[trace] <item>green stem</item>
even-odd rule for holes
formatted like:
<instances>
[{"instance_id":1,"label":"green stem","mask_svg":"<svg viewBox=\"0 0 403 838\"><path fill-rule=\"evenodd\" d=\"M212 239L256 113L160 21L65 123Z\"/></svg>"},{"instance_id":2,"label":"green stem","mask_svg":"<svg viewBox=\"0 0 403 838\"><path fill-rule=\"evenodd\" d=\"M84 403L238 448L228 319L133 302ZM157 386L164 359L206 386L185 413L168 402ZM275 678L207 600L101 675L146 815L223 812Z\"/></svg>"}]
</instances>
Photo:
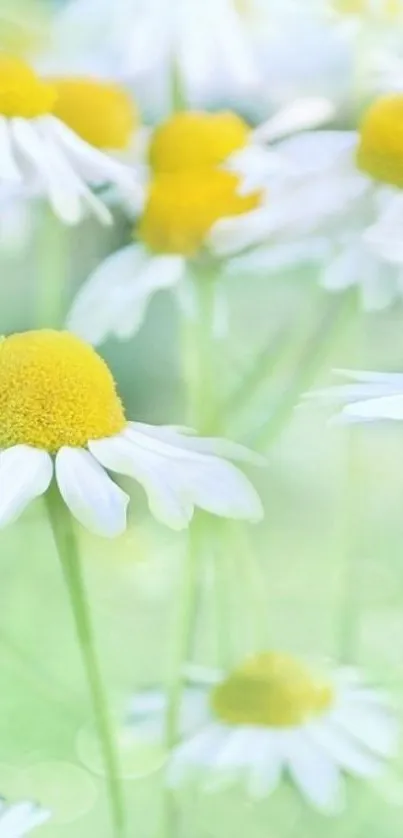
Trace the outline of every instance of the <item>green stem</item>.
<instances>
[{"instance_id":1,"label":"green stem","mask_svg":"<svg viewBox=\"0 0 403 838\"><path fill-rule=\"evenodd\" d=\"M125 816L117 752L109 709L96 652L87 597L80 562L79 551L72 519L56 487L52 486L45 496L49 519L68 590L77 633L93 705L95 719L103 751L114 829L115 838L122 838L125 833Z\"/></svg>"},{"instance_id":2,"label":"green stem","mask_svg":"<svg viewBox=\"0 0 403 838\"><path fill-rule=\"evenodd\" d=\"M245 591L247 595L247 600L249 607L249 612L247 620L252 639L252 650L255 652L266 649L268 639L266 581L263 574L261 565L256 555L254 546L250 543L245 525L238 522L226 522L229 533L229 541L233 555L235 556L242 598L245 602Z\"/></svg>"},{"instance_id":3,"label":"green stem","mask_svg":"<svg viewBox=\"0 0 403 838\"><path fill-rule=\"evenodd\" d=\"M342 661L348 663L354 662L357 637L357 593L360 576L357 566L358 541L359 535L360 521L357 511L361 507L358 493L360 482L360 460L359 437L356 429L350 428L348 431L343 499L344 514L342 540L343 572L340 611L339 617L340 621L339 652Z\"/></svg>"},{"instance_id":4,"label":"green stem","mask_svg":"<svg viewBox=\"0 0 403 838\"><path fill-rule=\"evenodd\" d=\"M356 310L350 295L346 294L336 298L326 298L325 306L320 309L319 317L306 343L298 364L273 410L270 418L252 433L247 440L247 444L256 449L267 450L277 439L285 427L290 416L302 393L312 385L327 356L328 351Z\"/></svg>"},{"instance_id":5,"label":"green stem","mask_svg":"<svg viewBox=\"0 0 403 838\"><path fill-rule=\"evenodd\" d=\"M207 434L212 433L217 430L217 386L219 375L217 368L217 341L213 333L213 328L215 309L216 281L211 272L199 272L192 278L196 312L193 318L184 317L183 330L183 357L184 373L188 406L187 407L188 423L200 433Z\"/></svg>"},{"instance_id":6,"label":"green stem","mask_svg":"<svg viewBox=\"0 0 403 838\"><path fill-rule=\"evenodd\" d=\"M68 231L46 203L40 210L40 216L37 240L38 256L38 275L36 301L36 327L41 328L61 328L63 324L65 311L64 297L66 274L66 248Z\"/></svg>"}]
</instances>

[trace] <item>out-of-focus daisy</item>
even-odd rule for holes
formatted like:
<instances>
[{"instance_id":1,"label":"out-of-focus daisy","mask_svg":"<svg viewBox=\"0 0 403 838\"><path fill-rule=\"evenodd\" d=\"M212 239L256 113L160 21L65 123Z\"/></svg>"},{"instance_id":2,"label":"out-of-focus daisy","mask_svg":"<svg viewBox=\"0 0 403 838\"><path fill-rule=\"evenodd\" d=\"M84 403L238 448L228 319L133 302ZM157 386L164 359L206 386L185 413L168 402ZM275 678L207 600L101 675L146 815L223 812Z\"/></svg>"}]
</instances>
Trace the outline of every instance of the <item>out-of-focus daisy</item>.
<instances>
[{"instance_id":1,"label":"out-of-focus daisy","mask_svg":"<svg viewBox=\"0 0 403 838\"><path fill-rule=\"evenodd\" d=\"M56 15L53 34L55 62L65 61L65 68L75 68L79 71L91 69L106 76L119 79L131 84L143 108L154 114L168 113L172 107L172 79L175 72L186 104L197 106L234 100L254 93L260 81L255 60L252 35L257 28L270 25L265 4L250 0L245 4L230 0L174 0L119 0L112 4L105 0L73 0Z\"/></svg>"},{"instance_id":2,"label":"out-of-focus daisy","mask_svg":"<svg viewBox=\"0 0 403 838\"><path fill-rule=\"evenodd\" d=\"M107 475L107 470L132 477L145 488L152 513L159 520L176 529L187 527L196 506L219 516L259 520L262 516L262 507L257 493L242 472L224 458L261 463L261 459L241 446L219 439L197 438L190 432L166 426L152 426L127 420L110 371L93 349L69 333L43 330L16 334L3 339L0 348L0 526L4 526L17 518L32 500L46 492L55 474L60 493L73 515L87 528L105 537L115 537L125 530L129 496Z\"/></svg>"},{"instance_id":3,"label":"out-of-focus daisy","mask_svg":"<svg viewBox=\"0 0 403 838\"><path fill-rule=\"evenodd\" d=\"M401 232L403 221L403 145L400 140L403 121L403 95L380 97L365 113L359 131L308 132L304 135L286 140L279 144L277 152L295 166L280 199L249 215L248 222L240 227L235 219L221 221L213 230L213 244L219 253L232 252L234 239L238 239L239 249L267 244L267 264L270 265L270 248L273 237L281 235L305 236L309 234L319 237L326 243L324 267L320 281L329 291L341 291L352 286L358 286L362 292L364 307L368 309L382 308L403 294L403 250Z\"/></svg>"},{"instance_id":4,"label":"out-of-focus daisy","mask_svg":"<svg viewBox=\"0 0 403 838\"><path fill-rule=\"evenodd\" d=\"M22 193L29 191L46 195L55 212L65 223L72 224L79 222L86 210L90 210L104 223L110 223L110 213L104 204L92 191L92 187L107 184L114 184L127 192L132 188L134 195L139 188L135 171L99 149L105 138L118 145L127 137L129 122L134 127L135 114L131 110L130 100L122 92L109 87L105 90L93 83L83 81L69 84L67 80L48 80L40 78L30 66L19 59L0 54L0 183L20 188ZM100 117L100 99L102 103L103 118L107 123L103 124Z\"/></svg>"},{"instance_id":5,"label":"out-of-focus daisy","mask_svg":"<svg viewBox=\"0 0 403 838\"><path fill-rule=\"evenodd\" d=\"M403 420L403 373L390 373L380 372L339 370L338 374L350 379L350 383L335 386L316 391L308 395L309 397L327 404L343 405L340 413L336 418L336 422L347 423L352 422L384 420Z\"/></svg>"},{"instance_id":6,"label":"out-of-focus daisy","mask_svg":"<svg viewBox=\"0 0 403 838\"><path fill-rule=\"evenodd\" d=\"M27 801L20 802L12 804L7 804L4 800L0 800L0 838L22 838L22 836L29 834L32 830L46 822L50 817L51 813L35 804Z\"/></svg>"},{"instance_id":7,"label":"out-of-focus daisy","mask_svg":"<svg viewBox=\"0 0 403 838\"><path fill-rule=\"evenodd\" d=\"M149 145L148 154L153 176L149 184L147 199L136 229L137 241L107 258L92 274L77 295L68 318L68 328L97 345L111 333L124 340L135 332L141 324L149 300L157 290L172 287L183 289L190 286L192 274L200 270L214 272L216 254L209 242L220 219L239 218L236 230L254 216L253 210L266 204L266 189L259 189L260 184L270 182L270 174L282 169L282 161L278 156L274 145L266 148L265 141L324 118L328 113L328 103L321 100L312 100L308 103L297 103L254 131L239 117L232 112L213 114L190 112L176 115L156 130ZM235 235L228 250L238 252L238 239Z\"/></svg>"},{"instance_id":8,"label":"out-of-focus daisy","mask_svg":"<svg viewBox=\"0 0 403 838\"><path fill-rule=\"evenodd\" d=\"M181 740L172 752L168 769L168 782L175 786L187 781L193 772L206 787L212 789L224 783L242 781L251 797L262 797L270 794L278 785L284 773L288 774L307 802L330 815L343 809L345 794L343 774L371 780L382 774L388 760L396 752L398 733L396 718L384 693L365 683L355 670L341 668L320 672L291 656L267 651L250 659L228 674L208 674L205 682L190 682L184 694L181 718ZM136 726L137 733L152 737L160 736L166 700L163 693L153 690L135 696L130 705L129 724Z\"/></svg>"}]
</instances>

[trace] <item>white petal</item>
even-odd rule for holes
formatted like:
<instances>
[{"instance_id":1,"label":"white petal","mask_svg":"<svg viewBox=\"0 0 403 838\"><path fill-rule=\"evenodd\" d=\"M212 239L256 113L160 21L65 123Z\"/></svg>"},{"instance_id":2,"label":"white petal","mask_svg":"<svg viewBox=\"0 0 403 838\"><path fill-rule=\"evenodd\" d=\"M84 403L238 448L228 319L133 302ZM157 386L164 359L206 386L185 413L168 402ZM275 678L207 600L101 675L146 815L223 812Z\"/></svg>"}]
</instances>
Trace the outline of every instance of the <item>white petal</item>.
<instances>
[{"instance_id":1,"label":"white petal","mask_svg":"<svg viewBox=\"0 0 403 838\"><path fill-rule=\"evenodd\" d=\"M311 263L315 264L323 262L329 255L329 244L325 238L312 238L299 241L292 241L255 248L246 254L234 257L228 261L225 270L225 275L252 273L257 274L261 272L265 275L276 272L298 267L305 263Z\"/></svg>"},{"instance_id":2,"label":"white petal","mask_svg":"<svg viewBox=\"0 0 403 838\"><path fill-rule=\"evenodd\" d=\"M357 143L357 131L312 131L286 139L277 146L277 151L288 160L293 162L296 172L312 174L332 168L343 160L353 160L353 151Z\"/></svg>"},{"instance_id":3,"label":"white petal","mask_svg":"<svg viewBox=\"0 0 403 838\"><path fill-rule=\"evenodd\" d=\"M394 395L386 397L373 399L345 406L341 415L356 417L359 419L370 420L382 419L395 420L403 420L403 395Z\"/></svg>"},{"instance_id":4,"label":"white petal","mask_svg":"<svg viewBox=\"0 0 403 838\"><path fill-rule=\"evenodd\" d=\"M340 811L344 804L344 798L339 769L332 758L309 738L304 730L295 730L283 734L283 747L285 751L286 763L292 778L301 792L313 806L328 814L333 814Z\"/></svg>"},{"instance_id":5,"label":"white petal","mask_svg":"<svg viewBox=\"0 0 403 838\"><path fill-rule=\"evenodd\" d=\"M3 451L0 455L0 527L7 525L18 518L30 502L35 498L43 494L48 488L52 478L53 470L51 458L47 452L26 445L18 445Z\"/></svg>"},{"instance_id":6,"label":"white petal","mask_svg":"<svg viewBox=\"0 0 403 838\"><path fill-rule=\"evenodd\" d=\"M211 766L213 771L224 771L241 768L253 761L253 756L256 743L259 742L260 733L247 726L229 728L228 736L225 741L217 753Z\"/></svg>"},{"instance_id":7,"label":"white petal","mask_svg":"<svg viewBox=\"0 0 403 838\"><path fill-rule=\"evenodd\" d=\"M354 246L343 250L334 257L328 264L321 276L321 285L328 290L333 291L340 291L357 284L362 280L362 249L358 247Z\"/></svg>"},{"instance_id":8,"label":"white petal","mask_svg":"<svg viewBox=\"0 0 403 838\"><path fill-rule=\"evenodd\" d=\"M157 291L174 287L180 282L186 267L186 261L180 256L169 255L150 258L127 290L127 297L124 310L119 322L115 328L115 335L122 340L130 337L137 332L143 321L148 304L153 296Z\"/></svg>"},{"instance_id":9,"label":"white petal","mask_svg":"<svg viewBox=\"0 0 403 838\"><path fill-rule=\"evenodd\" d=\"M379 256L387 261L402 265L403 263L403 245L401 232L403 224L403 198L400 194L387 200L386 207L375 224L368 228L364 236L365 240Z\"/></svg>"},{"instance_id":10,"label":"white petal","mask_svg":"<svg viewBox=\"0 0 403 838\"><path fill-rule=\"evenodd\" d=\"M383 384L386 388L390 387L393 388L403 389L403 373L394 373L374 371L364 370L357 370L339 369L334 369L334 373L351 379L358 382Z\"/></svg>"},{"instance_id":11,"label":"white petal","mask_svg":"<svg viewBox=\"0 0 403 838\"><path fill-rule=\"evenodd\" d=\"M309 735L313 742L326 752L334 763L353 775L365 778L374 778L380 775L384 769L384 763L359 742L343 732L329 720L324 720L316 724L312 724L309 729Z\"/></svg>"},{"instance_id":12,"label":"white petal","mask_svg":"<svg viewBox=\"0 0 403 838\"><path fill-rule=\"evenodd\" d=\"M199 437L189 430L180 432L177 427L169 426L158 426L135 422L128 422L128 428L133 430L137 434L142 434L155 440L159 440L173 447L178 453L182 450L187 450L202 454L212 454L216 456L260 466L268 465L266 458L242 445L223 438L215 437ZM164 453L168 454L167 449L163 448Z\"/></svg>"},{"instance_id":13,"label":"white petal","mask_svg":"<svg viewBox=\"0 0 403 838\"><path fill-rule=\"evenodd\" d=\"M35 128L35 122L16 118L11 121L11 127L13 138L20 151L31 165L35 174L39 176L41 184L47 192L51 204L55 212L65 223L74 224L82 219L82 207L80 197L76 189L72 187L65 171L61 171L59 166L54 167L54 161L49 161L46 151L46 146Z\"/></svg>"},{"instance_id":14,"label":"white petal","mask_svg":"<svg viewBox=\"0 0 403 838\"><path fill-rule=\"evenodd\" d=\"M222 745L228 735L227 729L219 724L209 724L208 726L189 740L175 749L169 765L167 779L169 785L173 787L178 786L188 774L190 767L204 769L210 766L218 750Z\"/></svg>"},{"instance_id":15,"label":"white petal","mask_svg":"<svg viewBox=\"0 0 403 838\"><path fill-rule=\"evenodd\" d=\"M222 517L243 518L256 521L261 519L263 512L260 500L250 481L233 465L216 456L197 452L184 447L178 448L173 445L137 432L134 428L129 426L119 437L89 442L89 447L94 456L108 469L129 475L140 482L147 492L151 511L160 520L174 528L182 528L188 524L192 516L194 505Z\"/></svg>"},{"instance_id":16,"label":"white petal","mask_svg":"<svg viewBox=\"0 0 403 838\"><path fill-rule=\"evenodd\" d=\"M104 537L112 538L121 534L126 529L126 511L129 500L129 496L120 489L109 477L89 452L83 449L64 447L56 455L56 478L62 496L73 515L86 527L93 532Z\"/></svg>"},{"instance_id":17,"label":"white petal","mask_svg":"<svg viewBox=\"0 0 403 838\"><path fill-rule=\"evenodd\" d=\"M1 838L21 838L35 828L46 822L50 817L50 812L32 803L23 801L6 807L4 814L1 810L0 817L0 834Z\"/></svg>"},{"instance_id":18,"label":"white petal","mask_svg":"<svg viewBox=\"0 0 403 838\"><path fill-rule=\"evenodd\" d=\"M280 780L283 763L282 755L276 743L276 737L272 735L272 731L261 733L261 741L258 747L256 747L253 759L253 764L250 769L250 774L248 784L248 791L251 796L257 799L262 798L271 794L277 786Z\"/></svg>"},{"instance_id":19,"label":"white petal","mask_svg":"<svg viewBox=\"0 0 403 838\"><path fill-rule=\"evenodd\" d=\"M22 181L22 173L19 168L12 149L12 136L10 132L8 120L4 117L0 117L0 178L9 181L18 183Z\"/></svg>"},{"instance_id":20,"label":"white petal","mask_svg":"<svg viewBox=\"0 0 403 838\"><path fill-rule=\"evenodd\" d=\"M392 712L382 711L373 707L357 704L356 707L348 705L337 712L333 715L333 720L339 727L372 751L380 756L387 758L396 755L399 733L399 726L397 718Z\"/></svg>"},{"instance_id":21,"label":"white petal","mask_svg":"<svg viewBox=\"0 0 403 838\"><path fill-rule=\"evenodd\" d=\"M328 121L334 116L335 110L334 104L329 99L317 97L319 98L309 98L298 100L279 111L276 115L260 126L253 133L253 139L258 142L271 142L294 133L318 126Z\"/></svg>"}]
</instances>

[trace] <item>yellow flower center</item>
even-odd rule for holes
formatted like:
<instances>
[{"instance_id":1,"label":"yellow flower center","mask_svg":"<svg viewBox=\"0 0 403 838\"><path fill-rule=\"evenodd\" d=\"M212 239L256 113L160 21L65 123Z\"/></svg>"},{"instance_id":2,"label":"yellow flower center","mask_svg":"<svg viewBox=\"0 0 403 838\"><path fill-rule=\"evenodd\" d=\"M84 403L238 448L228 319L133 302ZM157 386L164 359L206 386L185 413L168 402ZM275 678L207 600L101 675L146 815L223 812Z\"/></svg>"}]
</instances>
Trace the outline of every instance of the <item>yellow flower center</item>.
<instances>
[{"instance_id":1,"label":"yellow flower center","mask_svg":"<svg viewBox=\"0 0 403 838\"><path fill-rule=\"evenodd\" d=\"M211 169L207 171L193 171L159 175L152 181L147 201L138 229L138 234L151 250L161 253L174 253L186 256L195 256L200 249L213 224L221 218L238 215L256 208L260 201L260 194L256 192L248 195L238 194L239 181L236 175L228 171Z\"/></svg>"},{"instance_id":2,"label":"yellow flower center","mask_svg":"<svg viewBox=\"0 0 403 838\"><path fill-rule=\"evenodd\" d=\"M330 684L315 677L302 663L288 655L270 652L260 654L250 659L236 670L225 680L213 689L211 704L215 716L225 723L239 725L259 725L269 727L281 727L296 726L302 724L326 711L333 702L333 691Z\"/></svg>"},{"instance_id":3,"label":"yellow flower center","mask_svg":"<svg viewBox=\"0 0 403 838\"><path fill-rule=\"evenodd\" d=\"M336 11L341 14L350 16L371 17L386 21L394 20L402 11L402 7L401 0L334 0L333 6Z\"/></svg>"},{"instance_id":4,"label":"yellow flower center","mask_svg":"<svg viewBox=\"0 0 403 838\"><path fill-rule=\"evenodd\" d=\"M29 119L50 113L57 98L57 91L51 83L42 81L26 63L18 58L0 54L0 115L8 117L21 117Z\"/></svg>"},{"instance_id":5,"label":"yellow flower center","mask_svg":"<svg viewBox=\"0 0 403 838\"><path fill-rule=\"evenodd\" d=\"M182 171L188 169L208 168L223 163L232 153L246 147L251 129L239 116L229 111L215 114L189 111L176 114L155 130L150 146L149 153L150 164L156 173Z\"/></svg>"},{"instance_id":6,"label":"yellow flower center","mask_svg":"<svg viewBox=\"0 0 403 838\"><path fill-rule=\"evenodd\" d=\"M402 188L403 184L403 95L397 94L380 98L369 108L364 116L360 130L360 140L357 151L357 163L360 169L382 182Z\"/></svg>"},{"instance_id":7,"label":"yellow flower center","mask_svg":"<svg viewBox=\"0 0 403 838\"><path fill-rule=\"evenodd\" d=\"M110 83L106 83L86 78L60 78L52 80L58 95L53 113L70 127L82 138L93 146L104 149L119 150L128 148L131 137L138 123L138 118L135 106L129 95L120 86Z\"/></svg>"},{"instance_id":8,"label":"yellow flower center","mask_svg":"<svg viewBox=\"0 0 403 838\"><path fill-rule=\"evenodd\" d=\"M121 431L125 424L125 417L112 375L105 363L91 347L70 333L47 330L41 330L16 334L1 340L0 347L0 447L6 448L18 444L26 444L53 452L64 446L85 446L89 440L111 436Z\"/></svg>"}]
</instances>

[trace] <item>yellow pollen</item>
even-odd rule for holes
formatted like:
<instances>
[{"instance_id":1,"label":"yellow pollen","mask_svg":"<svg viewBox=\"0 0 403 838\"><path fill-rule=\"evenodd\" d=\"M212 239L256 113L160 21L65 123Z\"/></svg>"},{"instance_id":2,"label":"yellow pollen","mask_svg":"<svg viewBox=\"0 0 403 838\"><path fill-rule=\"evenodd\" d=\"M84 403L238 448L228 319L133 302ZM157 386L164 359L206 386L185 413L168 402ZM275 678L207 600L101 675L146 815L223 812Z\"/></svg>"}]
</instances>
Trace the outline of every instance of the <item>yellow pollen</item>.
<instances>
[{"instance_id":1,"label":"yellow pollen","mask_svg":"<svg viewBox=\"0 0 403 838\"><path fill-rule=\"evenodd\" d=\"M132 135L138 124L138 115L133 101L123 88L111 83L106 83L87 78L80 78L60 78L52 80L57 91L58 97L54 110L54 115L64 122L82 138L93 146L98 148L116 150L123 150L129 146Z\"/></svg>"},{"instance_id":2,"label":"yellow pollen","mask_svg":"<svg viewBox=\"0 0 403 838\"><path fill-rule=\"evenodd\" d=\"M149 153L150 165L156 173L171 172L212 167L221 164L233 153L245 147L249 139L250 127L238 116L231 112L223 112L214 114L192 111L177 113L155 130L150 146Z\"/></svg>"},{"instance_id":3,"label":"yellow pollen","mask_svg":"<svg viewBox=\"0 0 403 838\"><path fill-rule=\"evenodd\" d=\"M224 170L213 169L205 171L197 171L179 172L175 174L162 174L155 177L151 184L147 202L138 229L138 234L151 250L161 253L175 253L193 257L200 249L213 224L221 218L238 215L254 209L259 205L261 198L260 193L256 192L246 195L238 195L239 179L235 174Z\"/></svg>"},{"instance_id":4,"label":"yellow pollen","mask_svg":"<svg viewBox=\"0 0 403 838\"><path fill-rule=\"evenodd\" d=\"M89 440L111 436L121 431L125 425L125 417L113 378L107 366L94 349L70 333L47 330L42 330L16 334L1 340L0 347L0 447L5 448L19 444L25 444L55 452L63 446L84 447Z\"/></svg>"},{"instance_id":5,"label":"yellow pollen","mask_svg":"<svg viewBox=\"0 0 403 838\"><path fill-rule=\"evenodd\" d=\"M402 10L402 5L401 0L334 0L333 4L336 11L342 15L355 16L374 18L385 22L393 20L401 14Z\"/></svg>"},{"instance_id":6,"label":"yellow pollen","mask_svg":"<svg viewBox=\"0 0 403 838\"><path fill-rule=\"evenodd\" d=\"M51 112L57 97L56 89L52 84L41 80L31 68L23 61L18 58L2 54L0 58L0 114L7 117L20 117L29 119L46 114Z\"/></svg>"},{"instance_id":7,"label":"yellow pollen","mask_svg":"<svg viewBox=\"0 0 403 838\"><path fill-rule=\"evenodd\" d=\"M215 716L225 723L237 725L259 725L269 727L279 727L298 726L323 713L331 706L334 697L331 685L319 679L300 662L289 655L269 652L260 654L250 659L236 670L224 681L214 688L211 698L211 705Z\"/></svg>"},{"instance_id":8,"label":"yellow pollen","mask_svg":"<svg viewBox=\"0 0 403 838\"><path fill-rule=\"evenodd\" d=\"M357 164L359 168L381 182L402 188L403 184L403 95L397 94L380 98L369 108L363 118L360 130L360 139L357 151Z\"/></svg>"}]
</instances>

